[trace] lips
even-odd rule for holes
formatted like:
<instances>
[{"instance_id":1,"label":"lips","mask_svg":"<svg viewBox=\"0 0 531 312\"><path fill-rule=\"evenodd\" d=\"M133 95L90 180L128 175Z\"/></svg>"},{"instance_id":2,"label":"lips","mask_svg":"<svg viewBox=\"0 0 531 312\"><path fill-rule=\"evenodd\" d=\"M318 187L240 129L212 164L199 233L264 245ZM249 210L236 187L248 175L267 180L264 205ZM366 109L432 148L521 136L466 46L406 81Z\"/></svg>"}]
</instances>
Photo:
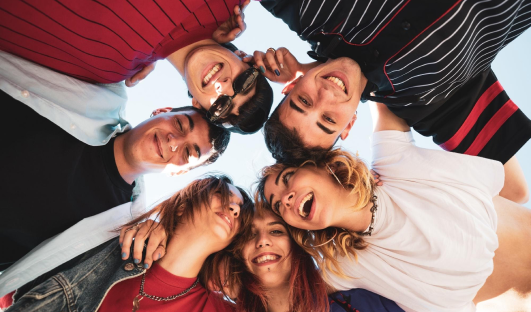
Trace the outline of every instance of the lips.
<instances>
[{"instance_id":1,"label":"lips","mask_svg":"<svg viewBox=\"0 0 531 312\"><path fill-rule=\"evenodd\" d=\"M334 71L332 72L327 74L321 77L324 79L330 82L334 85L334 87L346 94L348 95L348 89L349 81L346 75L339 71Z\"/></svg>"},{"instance_id":2,"label":"lips","mask_svg":"<svg viewBox=\"0 0 531 312\"><path fill-rule=\"evenodd\" d=\"M301 218L307 220L311 220L313 217L315 210L315 196L313 192L310 192L303 197L299 200L297 205L294 206L294 212L298 214Z\"/></svg>"},{"instance_id":3,"label":"lips","mask_svg":"<svg viewBox=\"0 0 531 312\"><path fill-rule=\"evenodd\" d=\"M261 253L257 256L251 260L252 263L259 266L263 266L268 265L279 262L282 257L282 256L279 255L271 252L264 252L266 253Z\"/></svg>"},{"instance_id":4,"label":"lips","mask_svg":"<svg viewBox=\"0 0 531 312\"><path fill-rule=\"evenodd\" d=\"M233 229L233 225L232 222L228 216L222 213L216 212L216 214L222 218L228 225L231 230Z\"/></svg>"},{"instance_id":5,"label":"lips","mask_svg":"<svg viewBox=\"0 0 531 312\"><path fill-rule=\"evenodd\" d=\"M162 148L161 143L156 133L155 132L154 137L155 150L157 153L157 155L163 159Z\"/></svg>"},{"instance_id":6,"label":"lips","mask_svg":"<svg viewBox=\"0 0 531 312\"><path fill-rule=\"evenodd\" d=\"M202 86L206 86L209 82L216 80L213 78L216 78L220 75L217 75L221 70L223 67L223 63L215 63L217 64L213 64L212 67L209 68L207 72L203 74L202 85Z\"/></svg>"}]
</instances>

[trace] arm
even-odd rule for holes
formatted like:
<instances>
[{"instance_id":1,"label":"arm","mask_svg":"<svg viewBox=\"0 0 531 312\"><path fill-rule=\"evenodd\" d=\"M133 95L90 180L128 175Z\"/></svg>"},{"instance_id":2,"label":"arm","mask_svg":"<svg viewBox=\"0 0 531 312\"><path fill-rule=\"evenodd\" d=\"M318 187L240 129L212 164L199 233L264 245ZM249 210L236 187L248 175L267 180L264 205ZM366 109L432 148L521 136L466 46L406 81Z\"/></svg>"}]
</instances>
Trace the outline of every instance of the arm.
<instances>
[{"instance_id":1,"label":"arm","mask_svg":"<svg viewBox=\"0 0 531 312\"><path fill-rule=\"evenodd\" d=\"M403 119L398 117L389 110L384 104L380 103L371 103L370 106L371 114L373 122L373 132L376 132L388 130L394 130L398 131L407 132L411 129Z\"/></svg>"},{"instance_id":2,"label":"arm","mask_svg":"<svg viewBox=\"0 0 531 312\"><path fill-rule=\"evenodd\" d=\"M504 170L505 174L504 185L499 195L514 202L522 204L526 203L529 199L529 190L522 170L515 155L511 159L504 164Z\"/></svg>"}]
</instances>

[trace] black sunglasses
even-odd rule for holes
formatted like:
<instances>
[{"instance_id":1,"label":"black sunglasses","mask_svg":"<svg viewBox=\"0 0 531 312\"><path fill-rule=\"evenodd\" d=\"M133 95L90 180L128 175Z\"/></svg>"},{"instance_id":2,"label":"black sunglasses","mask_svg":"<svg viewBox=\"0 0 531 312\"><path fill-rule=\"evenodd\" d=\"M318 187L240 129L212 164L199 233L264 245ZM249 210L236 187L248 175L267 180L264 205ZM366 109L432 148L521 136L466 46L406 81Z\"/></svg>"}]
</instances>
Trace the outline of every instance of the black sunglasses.
<instances>
[{"instance_id":1,"label":"black sunglasses","mask_svg":"<svg viewBox=\"0 0 531 312\"><path fill-rule=\"evenodd\" d=\"M251 67L239 75L234 80L232 85L234 92L234 96L222 95L217 98L208 111L207 110L206 116L211 122L215 122L220 119L227 117L233 106L233 102L232 100L237 94L246 92L254 83L259 75L259 71L255 68Z\"/></svg>"}]
</instances>

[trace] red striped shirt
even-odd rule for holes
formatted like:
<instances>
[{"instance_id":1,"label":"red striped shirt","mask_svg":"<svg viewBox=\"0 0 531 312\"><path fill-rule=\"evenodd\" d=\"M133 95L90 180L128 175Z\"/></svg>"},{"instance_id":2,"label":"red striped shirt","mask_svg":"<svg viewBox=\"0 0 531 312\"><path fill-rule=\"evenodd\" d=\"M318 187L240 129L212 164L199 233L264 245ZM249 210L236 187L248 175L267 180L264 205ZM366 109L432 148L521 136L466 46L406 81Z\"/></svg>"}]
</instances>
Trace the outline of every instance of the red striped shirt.
<instances>
[{"instance_id":1,"label":"red striped shirt","mask_svg":"<svg viewBox=\"0 0 531 312\"><path fill-rule=\"evenodd\" d=\"M165 57L183 47L200 40L211 38L213 31L230 16L239 0L64 0L46 1L36 0L0 1L0 49L27 59L74 77L91 82L111 83L121 81L133 75L147 65Z\"/></svg>"}]
</instances>

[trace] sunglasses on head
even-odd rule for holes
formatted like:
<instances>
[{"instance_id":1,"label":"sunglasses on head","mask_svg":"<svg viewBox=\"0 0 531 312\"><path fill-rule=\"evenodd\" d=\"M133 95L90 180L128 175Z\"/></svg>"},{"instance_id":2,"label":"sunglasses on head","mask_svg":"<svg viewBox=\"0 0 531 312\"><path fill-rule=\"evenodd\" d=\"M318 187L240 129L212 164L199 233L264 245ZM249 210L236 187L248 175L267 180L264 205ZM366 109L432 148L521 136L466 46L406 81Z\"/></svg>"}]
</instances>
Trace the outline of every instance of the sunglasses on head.
<instances>
[{"instance_id":1,"label":"sunglasses on head","mask_svg":"<svg viewBox=\"0 0 531 312\"><path fill-rule=\"evenodd\" d=\"M216 99L208 111L206 116L211 122L215 122L220 119L226 118L230 113L233 106L233 102L232 100L236 95L240 93L244 93L249 90L256 80L260 72L255 68L251 67L239 75L234 80L232 85L234 92L234 96L222 95Z\"/></svg>"}]
</instances>

